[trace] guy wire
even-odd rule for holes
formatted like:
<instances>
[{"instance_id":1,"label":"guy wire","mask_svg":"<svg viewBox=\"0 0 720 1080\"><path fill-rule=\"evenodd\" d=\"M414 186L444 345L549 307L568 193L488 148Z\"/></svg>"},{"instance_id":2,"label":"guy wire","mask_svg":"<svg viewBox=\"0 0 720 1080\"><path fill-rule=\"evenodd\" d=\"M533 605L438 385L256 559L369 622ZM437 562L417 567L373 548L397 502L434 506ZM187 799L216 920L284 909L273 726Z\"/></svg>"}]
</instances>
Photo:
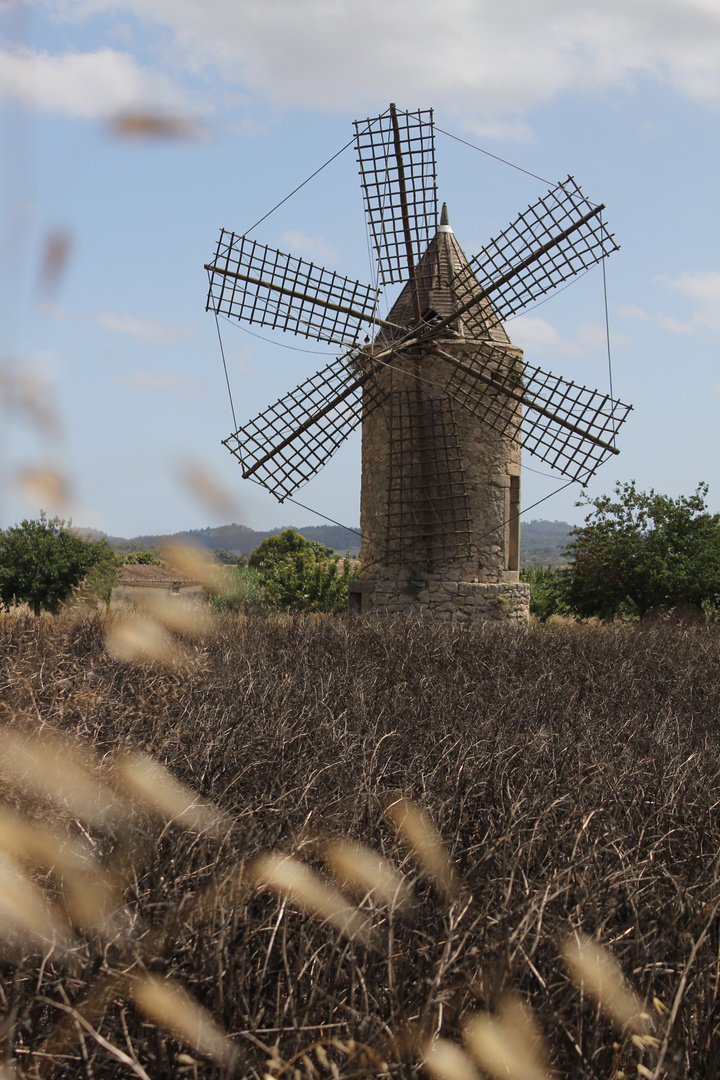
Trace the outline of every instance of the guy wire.
<instances>
[{"instance_id":1,"label":"guy wire","mask_svg":"<svg viewBox=\"0 0 720 1080\"><path fill-rule=\"evenodd\" d=\"M237 431L238 427L237 423L227 365L224 350L217 312L214 312L218 338L219 342L226 381L233 420L233 430Z\"/></svg>"},{"instance_id":2,"label":"guy wire","mask_svg":"<svg viewBox=\"0 0 720 1080\"><path fill-rule=\"evenodd\" d=\"M555 186L555 183L512 162L488 151L470 142L440 128L435 125L435 130L446 136L467 146L493 159L544 183L552 187Z\"/></svg>"},{"instance_id":3,"label":"guy wire","mask_svg":"<svg viewBox=\"0 0 720 1080\"><path fill-rule=\"evenodd\" d=\"M361 532L335 520L320 512L308 506L287 495L281 502L290 502L327 521L346 530L363 539Z\"/></svg>"},{"instance_id":4,"label":"guy wire","mask_svg":"<svg viewBox=\"0 0 720 1080\"><path fill-rule=\"evenodd\" d=\"M614 402L612 365L609 320L606 275L605 258L601 259L602 267L603 289L604 300L605 320L609 383L610 397L612 402ZM613 446L615 447L615 430L613 430L612 437ZM603 225L602 212L600 217L601 229Z\"/></svg>"},{"instance_id":5,"label":"guy wire","mask_svg":"<svg viewBox=\"0 0 720 1080\"><path fill-rule=\"evenodd\" d=\"M322 165L317 169L270 210L251 226L243 235L247 236L252 231L276 211L281 206L300 190L353 144L354 139L352 139L347 143Z\"/></svg>"},{"instance_id":6,"label":"guy wire","mask_svg":"<svg viewBox=\"0 0 720 1080\"><path fill-rule=\"evenodd\" d=\"M536 507L560 493L572 484L578 482L583 486L583 482L575 479L571 479L555 490L529 506L524 508L518 513L505 520L498 526L484 533L477 535L472 542L476 543L491 535L511 523L515 521L528 511ZM589 479L592 474L588 473L585 482Z\"/></svg>"}]
</instances>

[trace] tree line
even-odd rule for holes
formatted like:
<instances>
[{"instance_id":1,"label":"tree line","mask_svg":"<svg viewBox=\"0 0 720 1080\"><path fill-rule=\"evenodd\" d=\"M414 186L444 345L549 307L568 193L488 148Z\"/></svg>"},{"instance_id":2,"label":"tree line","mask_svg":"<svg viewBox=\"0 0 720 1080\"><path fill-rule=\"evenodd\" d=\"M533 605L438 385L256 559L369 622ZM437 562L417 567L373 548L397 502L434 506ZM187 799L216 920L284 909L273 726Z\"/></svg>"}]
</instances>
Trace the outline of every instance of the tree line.
<instances>
[{"instance_id":1,"label":"tree line","mask_svg":"<svg viewBox=\"0 0 720 1080\"><path fill-rule=\"evenodd\" d=\"M104 539L89 539L72 527L72 523L58 517L48 518L43 512L38 520L25 520L0 532L0 604L7 610L17 604L27 604L37 616L44 610L57 615L62 606L78 596L108 604L124 564L167 564L150 551L116 554ZM215 560L224 567L224 576L208 586L208 598L216 608L264 611L316 611L339 613L347 608L348 582L358 574L358 561L339 556L332 548L318 541L309 541L294 530L288 529L261 542L246 559L239 561L221 548Z\"/></svg>"},{"instance_id":2,"label":"tree line","mask_svg":"<svg viewBox=\"0 0 720 1080\"><path fill-rule=\"evenodd\" d=\"M613 493L577 503L589 510L583 525L573 529L565 553L569 564L559 570L538 566L522 569L520 578L531 585L531 613L543 621L555 614L607 620L643 618L648 612L693 604L711 621L720 620L720 514L711 514L707 506L708 485L701 483L692 495L674 498L639 490L633 481L617 484ZM25 602L37 614L44 610L56 613L79 589L107 603L123 563L160 561L150 551L118 556L104 540L88 539L62 519L42 515L0 532L0 602L6 608ZM210 600L216 607L263 611L313 611L339 613L346 609L349 581L359 573L358 561L338 555L332 548L289 529L263 540L239 566L224 549L215 553L226 574L222 588L210 591Z\"/></svg>"}]
</instances>

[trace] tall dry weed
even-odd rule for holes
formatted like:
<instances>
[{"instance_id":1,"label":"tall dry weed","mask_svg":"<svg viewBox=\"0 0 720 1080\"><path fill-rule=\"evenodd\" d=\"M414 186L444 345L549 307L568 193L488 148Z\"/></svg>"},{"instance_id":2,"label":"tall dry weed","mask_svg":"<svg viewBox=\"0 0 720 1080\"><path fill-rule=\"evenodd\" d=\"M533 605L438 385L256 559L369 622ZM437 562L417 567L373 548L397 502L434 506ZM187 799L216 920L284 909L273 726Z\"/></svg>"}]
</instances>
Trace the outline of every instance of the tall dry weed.
<instances>
[{"instance_id":1,"label":"tall dry weed","mask_svg":"<svg viewBox=\"0 0 720 1080\"><path fill-rule=\"evenodd\" d=\"M59 620L0 617L0 716L7 753L0 783L0 853L6 861L5 950L0 958L0 1068L30 1077L201 1076L417 1076L521 1075L530 1077L717 1076L720 1047L718 1016L718 714L720 710L720 639L714 630L602 628L510 629L355 623L332 619L217 619L207 634L167 628L173 640L195 651L191 666L160 664L134 654L122 660L108 649L108 621L77 616Z\"/></svg>"}]
</instances>

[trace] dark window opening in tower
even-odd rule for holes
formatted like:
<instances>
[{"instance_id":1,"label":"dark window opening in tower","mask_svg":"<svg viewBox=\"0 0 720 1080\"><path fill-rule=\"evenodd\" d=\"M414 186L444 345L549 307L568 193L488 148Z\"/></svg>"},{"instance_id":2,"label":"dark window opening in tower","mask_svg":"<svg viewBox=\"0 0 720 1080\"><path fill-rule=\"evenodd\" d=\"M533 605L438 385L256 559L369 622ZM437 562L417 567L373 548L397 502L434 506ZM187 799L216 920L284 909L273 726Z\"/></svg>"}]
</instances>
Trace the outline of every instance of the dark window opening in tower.
<instances>
[{"instance_id":1,"label":"dark window opening in tower","mask_svg":"<svg viewBox=\"0 0 720 1080\"><path fill-rule=\"evenodd\" d=\"M509 521L507 558L507 570L512 571L519 571L520 539L520 475L512 475L510 479L508 515Z\"/></svg>"}]
</instances>

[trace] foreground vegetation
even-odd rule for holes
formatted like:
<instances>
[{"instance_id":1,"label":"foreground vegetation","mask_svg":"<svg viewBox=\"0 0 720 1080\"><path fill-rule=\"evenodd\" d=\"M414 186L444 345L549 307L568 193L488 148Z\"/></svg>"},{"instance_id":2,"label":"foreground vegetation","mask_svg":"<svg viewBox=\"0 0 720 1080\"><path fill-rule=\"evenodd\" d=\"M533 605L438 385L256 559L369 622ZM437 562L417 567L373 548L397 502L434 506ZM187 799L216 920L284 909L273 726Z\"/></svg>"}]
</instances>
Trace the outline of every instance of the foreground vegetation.
<instances>
[{"instance_id":1,"label":"foreground vegetation","mask_svg":"<svg viewBox=\"0 0 720 1080\"><path fill-rule=\"evenodd\" d=\"M719 947L720 636L715 628L639 627L477 628L421 623L371 623L318 616L274 619L217 617L199 637L186 627L175 658L143 666L121 659L112 619L0 617L1 852L11 850L20 817L36 830L60 825L66 838L52 874L36 838L30 884L50 898L56 945L40 947L37 929L15 930L0 891L0 930L6 942L0 961L0 1061L15 1061L23 1077L301 1077L416 1076L434 1035L459 1045L469 1017L490 1014L516 1044L529 1022L512 993L531 1007L559 1077L651 1076L716 1078L720 1059ZM345 836L386 857L402 876L394 903L363 886L352 894L360 914L353 925L323 908L331 878L351 895L326 843ZM570 933L602 942L643 1004L649 1018L624 1018L561 960ZM72 767L101 778L106 804L63 780L64 767L38 780L34 750L49 733L61 733L93 752ZM433 819L450 853L446 870L431 839L413 839L397 822L400 798L411 799ZM317 874L315 900L257 858L270 850L294 855ZM191 809L145 758L121 756L144 752L207 800ZM73 870L70 840L93 860L91 869ZM51 742L49 759L65 761L68 751ZM64 953L60 936L69 920L75 928ZM17 772L18 752L35 764ZM195 1015L187 993L207 1011ZM415 906L400 909L407 888Z\"/></svg>"},{"instance_id":2,"label":"foreground vegetation","mask_svg":"<svg viewBox=\"0 0 720 1080\"><path fill-rule=\"evenodd\" d=\"M531 586L531 612L543 621L555 614L586 618L637 620L656 613L692 606L698 618L713 622L720 621L720 513L711 514L707 508L708 485L701 483L692 496L675 498L638 490L633 481L616 484L614 493L579 502L579 506L592 507L583 526L571 530L571 539L565 548L566 565L559 569L535 565L521 570L520 578Z\"/></svg>"}]
</instances>

